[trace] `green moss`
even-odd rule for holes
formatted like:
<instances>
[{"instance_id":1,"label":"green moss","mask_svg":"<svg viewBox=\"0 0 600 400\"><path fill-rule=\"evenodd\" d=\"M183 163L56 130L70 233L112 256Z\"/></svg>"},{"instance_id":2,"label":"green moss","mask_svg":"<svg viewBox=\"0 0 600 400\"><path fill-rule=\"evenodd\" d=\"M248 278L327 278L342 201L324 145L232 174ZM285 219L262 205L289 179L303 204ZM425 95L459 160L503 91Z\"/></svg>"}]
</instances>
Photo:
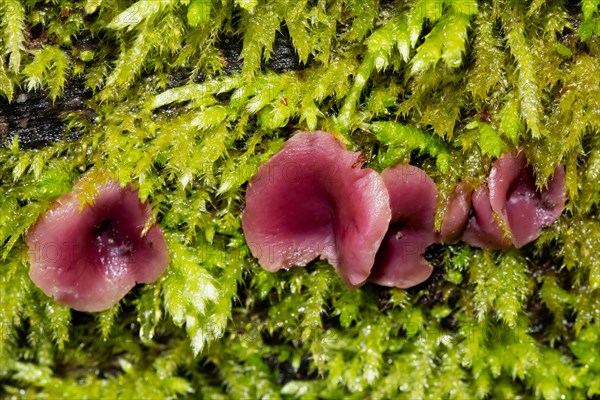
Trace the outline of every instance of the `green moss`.
<instances>
[{"instance_id":1,"label":"green moss","mask_svg":"<svg viewBox=\"0 0 600 400\"><path fill-rule=\"evenodd\" d=\"M55 101L76 76L93 92L87 104L98 116L94 124L79 115L62 116L70 127L83 131L79 140L57 142L41 149L23 150L17 137L0 150L0 383L6 397L131 398L195 397L218 398L362 398L369 394L375 398L589 398L600 395L600 219L600 44L598 0L567 4L559 1L460 2L419 0L396 3L355 0L289 1L11 0L0 3L0 107L9 111L19 91L42 91ZM367 155L369 165L379 170L399 161L410 161L427 170L439 186L438 227L450 192L457 181L481 182L495 157L518 146L525 149L542 185L558 163L567 165L568 210L536 243L519 250L487 252L460 244L434 249L434 277L416 289L400 290L369 285L349 292L325 262L272 274L261 269L250 255L239 224L245 184L295 129L327 129ZM136 288L112 309L93 315L74 312L49 300L28 280L28 254L22 236L50 203L84 175L84 202L92 199L94 183L113 177L139 186L142 200L149 199L170 246L169 271L156 283ZM302 67L279 73L266 67L279 32L288 32ZM225 39L241 42L241 72L232 67L221 50Z\"/></svg>"}]
</instances>

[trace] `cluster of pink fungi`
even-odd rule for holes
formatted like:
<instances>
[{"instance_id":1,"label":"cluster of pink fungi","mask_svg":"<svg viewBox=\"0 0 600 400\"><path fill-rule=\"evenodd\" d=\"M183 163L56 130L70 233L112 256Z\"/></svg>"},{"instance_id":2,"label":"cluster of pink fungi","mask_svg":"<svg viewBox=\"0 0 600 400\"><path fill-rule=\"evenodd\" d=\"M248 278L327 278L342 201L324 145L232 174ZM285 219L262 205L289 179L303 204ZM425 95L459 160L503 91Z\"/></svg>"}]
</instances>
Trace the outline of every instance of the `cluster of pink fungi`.
<instances>
[{"instance_id":1,"label":"cluster of pink fungi","mask_svg":"<svg viewBox=\"0 0 600 400\"><path fill-rule=\"evenodd\" d=\"M434 230L434 218L438 197L436 185L426 173L417 167L401 164L386 169L380 174L369 168L362 168L364 161L359 153L347 151L343 144L326 132L300 132L287 141L281 150L259 169L247 188L245 209L242 216L242 226L248 245L262 267L273 272L295 266L304 266L318 257L329 260L347 287L354 288L368 281L387 286L407 288L425 281L432 272L432 266L423 258L427 247L435 243L451 243L461 240L478 247L500 249L512 246L521 247L538 237L542 228L553 223L561 215L565 201L565 176L563 167L557 167L544 190L536 190L533 171L522 152L509 153L494 163L488 181L475 189L461 182L450 197L440 232ZM114 305L138 283L154 283L162 274L168 265L168 250L162 231L156 224L151 224L152 212L148 203L141 203L136 189L112 181L98 187L98 193L92 204L80 208L81 186L61 196L28 232L25 238L30 250L30 277L37 286L57 301L79 311L102 311Z\"/></svg>"},{"instance_id":2,"label":"cluster of pink fungi","mask_svg":"<svg viewBox=\"0 0 600 400\"><path fill-rule=\"evenodd\" d=\"M400 164L386 169L380 174L370 168L361 168L364 161L359 153L351 152L333 136L325 132L300 132L287 141L281 150L259 169L257 174L250 182L246 192L246 207L242 216L242 226L248 245L262 267L271 272L296 266L304 266L316 258L326 259L335 267L340 277L348 287L355 288L369 281L385 286L406 288L418 285L431 275L433 268L424 256L428 246L437 243L453 243L462 240L473 246L493 249L520 248L540 236L541 229L558 220L565 206L565 172L562 166L557 167L543 190L537 190L533 168L528 164L523 152L516 151L506 154L494 163L486 183L474 188L466 183L459 183L449 199L440 230L433 229L438 197L437 186L423 170L407 164Z\"/></svg>"}]
</instances>

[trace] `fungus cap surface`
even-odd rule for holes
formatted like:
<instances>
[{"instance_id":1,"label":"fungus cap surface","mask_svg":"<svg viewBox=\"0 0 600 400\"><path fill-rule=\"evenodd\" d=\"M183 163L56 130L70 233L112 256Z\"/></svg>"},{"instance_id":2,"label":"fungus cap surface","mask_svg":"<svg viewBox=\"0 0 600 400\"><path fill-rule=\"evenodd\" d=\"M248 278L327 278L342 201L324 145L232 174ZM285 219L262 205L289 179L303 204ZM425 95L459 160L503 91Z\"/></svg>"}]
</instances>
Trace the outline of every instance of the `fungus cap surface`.
<instances>
[{"instance_id":1,"label":"fungus cap surface","mask_svg":"<svg viewBox=\"0 0 600 400\"><path fill-rule=\"evenodd\" d=\"M490 202L489 190L486 184L482 184L472 193L472 213L462 237L463 241L473 246L482 248L497 249L508 249L511 245L511 241L504 233L502 229L496 220Z\"/></svg>"},{"instance_id":2,"label":"fungus cap surface","mask_svg":"<svg viewBox=\"0 0 600 400\"><path fill-rule=\"evenodd\" d=\"M58 302L80 311L102 311L114 305L138 283L149 283L158 279L166 269L168 262L168 249L161 230L155 223L142 237L142 232L152 213L149 204L140 201L136 190L129 185L122 189L117 182L110 182L99 187L93 205L86 205L81 211L77 189L60 197L26 234L26 242L29 247L31 268L29 274L33 282L48 295Z\"/></svg>"},{"instance_id":3,"label":"fungus cap surface","mask_svg":"<svg viewBox=\"0 0 600 400\"><path fill-rule=\"evenodd\" d=\"M382 176L389 193L392 213L391 223L377 256L375 266L369 280L380 285L404 288L412 287L424 281L431 275L433 268L424 258L424 254L427 248L437 240L434 230L435 209L437 201L437 187L431 178L422 170L416 167L405 164L400 164L383 170Z\"/></svg>"},{"instance_id":4,"label":"fungus cap surface","mask_svg":"<svg viewBox=\"0 0 600 400\"><path fill-rule=\"evenodd\" d=\"M442 242L447 243L455 243L460 239L467 225L471 208L471 198L473 190L471 186L461 181L456 187L452 194L449 196L447 208L441 225L440 234Z\"/></svg>"},{"instance_id":5,"label":"fungus cap surface","mask_svg":"<svg viewBox=\"0 0 600 400\"><path fill-rule=\"evenodd\" d=\"M365 282L371 271L378 248L387 230L391 215L387 190L380 175L373 170L361 168L360 154L346 150L345 146L329 133L318 131L313 133L305 132L297 133L284 144L283 148L258 170L257 174L249 183L246 193L246 206L242 216L242 229L252 253L262 267L271 272L296 266L304 266L315 258L327 259L336 269L342 280L350 287L357 287Z\"/></svg>"},{"instance_id":6,"label":"fungus cap surface","mask_svg":"<svg viewBox=\"0 0 600 400\"><path fill-rule=\"evenodd\" d=\"M553 175L548 181L546 187L541 190L537 190L533 168L527 162L524 152L513 152L505 155L499 159L493 164L488 181L490 202L492 209L510 229L513 244L519 248L536 239L540 236L542 228L549 226L557 220L563 212L565 204L565 172L563 166L556 166Z\"/></svg>"}]
</instances>

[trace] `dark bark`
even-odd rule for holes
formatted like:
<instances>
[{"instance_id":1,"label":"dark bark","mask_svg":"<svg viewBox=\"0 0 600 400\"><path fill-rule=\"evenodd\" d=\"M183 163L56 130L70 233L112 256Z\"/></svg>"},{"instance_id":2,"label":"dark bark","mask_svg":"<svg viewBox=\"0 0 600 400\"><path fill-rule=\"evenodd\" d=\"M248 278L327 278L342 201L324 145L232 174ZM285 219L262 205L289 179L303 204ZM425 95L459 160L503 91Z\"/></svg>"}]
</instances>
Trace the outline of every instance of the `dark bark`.
<instances>
[{"instance_id":1,"label":"dark bark","mask_svg":"<svg viewBox=\"0 0 600 400\"><path fill-rule=\"evenodd\" d=\"M91 91L85 88L82 80L72 80L66 85L64 94L53 103L45 91L26 92L22 90L18 90L12 103L8 103L5 99L0 98L0 147L9 145L15 136L18 135L20 149L33 149L42 147L63 139L75 139L78 135L77 131L66 132L66 123L65 118L71 113L79 113L91 120L95 119L96 113L84 104L84 99L91 97Z\"/></svg>"},{"instance_id":2,"label":"dark bark","mask_svg":"<svg viewBox=\"0 0 600 400\"><path fill-rule=\"evenodd\" d=\"M66 117L71 113L78 113L83 115L91 121L96 117L94 110L86 106L84 100L91 98L93 93L90 89L86 89L83 81L79 79L73 79L68 82L62 96L53 103L45 91L28 92L24 90L17 90L13 102L9 103L4 99L0 97L0 147L8 146L17 134L19 139L19 148L24 149L31 149L40 148L63 139L76 139L80 133L76 131L66 132ZM264 67L280 73L287 71L301 69L305 66L300 63L287 29L283 26L281 32L277 34L272 52L268 61L264 63ZM226 73L237 73L241 71L242 63L240 56L242 49L242 42L240 38L230 37L221 40L220 47L226 60ZM178 86L187 82L188 74L182 73L173 74L169 87Z\"/></svg>"}]
</instances>

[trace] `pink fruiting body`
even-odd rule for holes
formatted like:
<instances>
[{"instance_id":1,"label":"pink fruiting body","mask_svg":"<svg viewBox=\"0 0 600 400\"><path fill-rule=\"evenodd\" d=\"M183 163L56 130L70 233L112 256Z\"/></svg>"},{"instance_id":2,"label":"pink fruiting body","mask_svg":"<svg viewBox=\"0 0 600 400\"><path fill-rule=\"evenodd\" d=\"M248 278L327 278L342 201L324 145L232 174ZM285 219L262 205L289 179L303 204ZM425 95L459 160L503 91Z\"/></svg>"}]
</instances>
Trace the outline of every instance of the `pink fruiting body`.
<instances>
[{"instance_id":1,"label":"pink fruiting body","mask_svg":"<svg viewBox=\"0 0 600 400\"><path fill-rule=\"evenodd\" d=\"M79 191L77 187L71 192L61 196L28 232L25 239L30 251L30 277L37 286L58 302L80 311L100 311L110 308L122 298L138 283L148 283L156 281L167 268L168 260L168 249L161 230L155 223L143 234L144 228L153 214L148 203L142 203L138 197L138 192L129 185L122 189L117 182L108 182L100 187L92 205L87 205L80 209Z\"/></svg>"}]
</instances>

